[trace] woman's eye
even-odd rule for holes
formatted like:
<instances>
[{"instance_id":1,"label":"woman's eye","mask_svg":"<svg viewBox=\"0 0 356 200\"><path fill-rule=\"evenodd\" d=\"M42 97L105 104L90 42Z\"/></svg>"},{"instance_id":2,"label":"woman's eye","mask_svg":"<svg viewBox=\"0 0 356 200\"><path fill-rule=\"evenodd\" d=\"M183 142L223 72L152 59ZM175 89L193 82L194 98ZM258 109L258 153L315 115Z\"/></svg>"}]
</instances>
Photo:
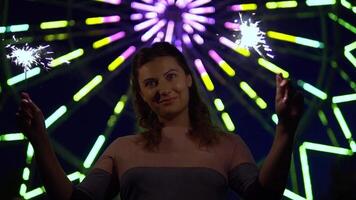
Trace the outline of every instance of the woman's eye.
<instances>
[{"instance_id":1,"label":"woman's eye","mask_svg":"<svg viewBox=\"0 0 356 200\"><path fill-rule=\"evenodd\" d=\"M150 87L155 85L157 83L154 81L149 81L145 83L145 86L150 86Z\"/></svg>"},{"instance_id":2,"label":"woman's eye","mask_svg":"<svg viewBox=\"0 0 356 200\"><path fill-rule=\"evenodd\" d=\"M170 79L171 79L177 76L178 75L171 73L173 74L169 74L166 76Z\"/></svg>"}]
</instances>

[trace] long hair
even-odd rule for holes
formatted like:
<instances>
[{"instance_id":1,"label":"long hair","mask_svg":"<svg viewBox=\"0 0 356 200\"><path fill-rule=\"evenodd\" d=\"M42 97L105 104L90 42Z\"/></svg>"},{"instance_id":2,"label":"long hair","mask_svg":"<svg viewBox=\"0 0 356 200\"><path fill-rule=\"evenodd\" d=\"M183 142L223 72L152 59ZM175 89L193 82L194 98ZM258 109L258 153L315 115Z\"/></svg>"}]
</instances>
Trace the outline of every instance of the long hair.
<instances>
[{"instance_id":1,"label":"long hair","mask_svg":"<svg viewBox=\"0 0 356 200\"><path fill-rule=\"evenodd\" d=\"M143 99L140 94L140 88L138 80L138 71L140 67L158 57L167 56L172 56L183 69L186 75L191 75L192 79L192 85L189 89L189 104L188 106L190 121L192 128L188 133L189 137L200 146L210 146L219 142L219 136L225 133L212 124L208 108L199 95L195 81L184 56L176 47L167 42L158 42L149 47L143 48L137 53L133 59L133 64L131 74L131 86L133 97L133 104L139 126L147 130L139 134L143 137L138 137L138 142L144 142L144 148L150 151L158 148L161 141L161 130L164 125L159 120L157 116Z\"/></svg>"}]
</instances>

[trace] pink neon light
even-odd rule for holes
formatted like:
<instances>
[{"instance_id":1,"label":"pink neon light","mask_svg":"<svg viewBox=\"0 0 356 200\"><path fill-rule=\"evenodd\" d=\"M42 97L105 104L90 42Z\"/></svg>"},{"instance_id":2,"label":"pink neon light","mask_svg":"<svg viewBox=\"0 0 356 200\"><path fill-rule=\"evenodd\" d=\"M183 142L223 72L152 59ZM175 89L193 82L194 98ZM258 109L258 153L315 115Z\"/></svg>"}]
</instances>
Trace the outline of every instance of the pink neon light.
<instances>
[{"instance_id":1,"label":"pink neon light","mask_svg":"<svg viewBox=\"0 0 356 200\"><path fill-rule=\"evenodd\" d=\"M151 26L157 23L160 20L157 18L152 18L154 19L147 20L141 23L134 26L134 30L136 31L140 31L149 27L150 26Z\"/></svg>"},{"instance_id":2,"label":"pink neon light","mask_svg":"<svg viewBox=\"0 0 356 200\"><path fill-rule=\"evenodd\" d=\"M113 35L109 36L110 42L112 42L120 39L124 37L125 37L125 33L126 32L122 31L120 32L119 32Z\"/></svg>"},{"instance_id":3,"label":"pink neon light","mask_svg":"<svg viewBox=\"0 0 356 200\"><path fill-rule=\"evenodd\" d=\"M149 19L158 17L158 14L155 12L149 12L145 14L145 18L148 18Z\"/></svg>"},{"instance_id":4,"label":"pink neon light","mask_svg":"<svg viewBox=\"0 0 356 200\"><path fill-rule=\"evenodd\" d=\"M109 23L116 22L120 21L120 17L118 16L106 16L108 17L103 17L103 22L105 23Z\"/></svg>"},{"instance_id":5,"label":"pink neon light","mask_svg":"<svg viewBox=\"0 0 356 200\"><path fill-rule=\"evenodd\" d=\"M186 19L183 19L184 22L189 24L190 25L195 29L201 32L205 32L206 30L205 26L195 21L190 20Z\"/></svg>"},{"instance_id":6,"label":"pink neon light","mask_svg":"<svg viewBox=\"0 0 356 200\"><path fill-rule=\"evenodd\" d=\"M135 46L131 46L124 52L123 52L121 56L125 58L126 59L133 54L133 51L134 53L136 51L136 47Z\"/></svg>"},{"instance_id":7,"label":"pink neon light","mask_svg":"<svg viewBox=\"0 0 356 200\"><path fill-rule=\"evenodd\" d=\"M153 0L141 0L144 2L148 4L152 4L153 2Z\"/></svg>"},{"instance_id":8,"label":"pink neon light","mask_svg":"<svg viewBox=\"0 0 356 200\"><path fill-rule=\"evenodd\" d=\"M145 11L159 12L160 13L164 11L164 7L162 11L162 6L154 6L141 3L136 2L132 2L131 5L132 8Z\"/></svg>"},{"instance_id":9,"label":"pink neon light","mask_svg":"<svg viewBox=\"0 0 356 200\"><path fill-rule=\"evenodd\" d=\"M175 2L175 0L167 0L168 5L173 5Z\"/></svg>"},{"instance_id":10,"label":"pink neon light","mask_svg":"<svg viewBox=\"0 0 356 200\"><path fill-rule=\"evenodd\" d=\"M215 62L219 63L223 60L222 59L216 52L217 51L212 50L209 50L209 52L208 52L211 57L212 57Z\"/></svg>"},{"instance_id":11,"label":"pink neon light","mask_svg":"<svg viewBox=\"0 0 356 200\"><path fill-rule=\"evenodd\" d=\"M189 8L199 7L200 6L208 3L212 1L210 0L198 0L194 1L188 5L188 9Z\"/></svg>"},{"instance_id":12,"label":"pink neon light","mask_svg":"<svg viewBox=\"0 0 356 200\"><path fill-rule=\"evenodd\" d=\"M163 39L164 35L165 34L161 31L157 33L157 37L161 39Z\"/></svg>"},{"instance_id":13,"label":"pink neon light","mask_svg":"<svg viewBox=\"0 0 356 200\"><path fill-rule=\"evenodd\" d=\"M187 34L183 34L182 37L183 41L186 45L191 46L191 42L190 38Z\"/></svg>"},{"instance_id":14,"label":"pink neon light","mask_svg":"<svg viewBox=\"0 0 356 200\"><path fill-rule=\"evenodd\" d=\"M166 42L170 42L171 44L172 40L174 31L174 25L175 25L173 21L169 21L167 27L166 36L165 40Z\"/></svg>"},{"instance_id":15,"label":"pink neon light","mask_svg":"<svg viewBox=\"0 0 356 200\"><path fill-rule=\"evenodd\" d=\"M229 8L233 11L241 11L242 10L242 6L240 5L233 5Z\"/></svg>"},{"instance_id":16,"label":"pink neon light","mask_svg":"<svg viewBox=\"0 0 356 200\"><path fill-rule=\"evenodd\" d=\"M103 2L111 4L118 5L121 3L121 0L100 0Z\"/></svg>"},{"instance_id":17,"label":"pink neon light","mask_svg":"<svg viewBox=\"0 0 356 200\"><path fill-rule=\"evenodd\" d=\"M184 23L183 25L183 29L188 33L190 34L194 33L194 29L188 24Z\"/></svg>"},{"instance_id":18,"label":"pink neon light","mask_svg":"<svg viewBox=\"0 0 356 200\"><path fill-rule=\"evenodd\" d=\"M205 74L203 73L207 73L201 60L200 59L196 59L194 62L196 67L198 70L200 75Z\"/></svg>"},{"instance_id":19,"label":"pink neon light","mask_svg":"<svg viewBox=\"0 0 356 200\"><path fill-rule=\"evenodd\" d=\"M144 34L142 35L141 39L144 43L145 42L148 40L156 33L166 24L166 20L163 19L161 20L149 30Z\"/></svg>"},{"instance_id":20,"label":"pink neon light","mask_svg":"<svg viewBox=\"0 0 356 200\"><path fill-rule=\"evenodd\" d=\"M196 15L188 13L183 13L182 16L184 19L193 20L198 22L211 24L215 24L215 20L212 18L210 18L203 16Z\"/></svg>"},{"instance_id":21,"label":"pink neon light","mask_svg":"<svg viewBox=\"0 0 356 200\"><path fill-rule=\"evenodd\" d=\"M185 8L186 4L185 0L177 0L176 3L176 5L177 7L182 9Z\"/></svg>"},{"instance_id":22,"label":"pink neon light","mask_svg":"<svg viewBox=\"0 0 356 200\"><path fill-rule=\"evenodd\" d=\"M139 20L143 19L143 15L140 13L134 13L136 14L132 14L130 17L131 20Z\"/></svg>"},{"instance_id":23,"label":"pink neon light","mask_svg":"<svg viewBox=\"0 0 356 200\"><path fill-rule=\"evenodd\" d=\"M237 44L236 44L230 40L224 37L220 37L219 40L219 42L225 45L226 46L232 48L230 49L235 49L237 46Z\"/></svg>"},{"instance_id":24,"label":"pink neon light","mask_svg":"<svg viewBox=\"0 0 356 200\"><path fill-rule=\"evenodd\" d=\"M194 34L193 37L194 40L200 45L204 44L204 39L198 34Z\"/></svg>"},{"instance_id":25,"label":"pink neon light","mask_svg":"<svg viewBox=\"0 0 356 200\"><path fill-rule=\"evenodd\" d=\"M189 13L196 14L204 14L213 13L215 12L215 8L211 6L209 7L205 7L193 8L189 10Z\"/></svg>"},{"instance_id":26,"label":"pink neon light","mask_svg":"<svg viewBox=\"0 0 356 200\"><path fill-rule=\"evenodd\" d=\"M240 30L240 24L229 22L225 22L224 24L225 28L230 29L236 31Z\"/></svg>"}]
</instances>

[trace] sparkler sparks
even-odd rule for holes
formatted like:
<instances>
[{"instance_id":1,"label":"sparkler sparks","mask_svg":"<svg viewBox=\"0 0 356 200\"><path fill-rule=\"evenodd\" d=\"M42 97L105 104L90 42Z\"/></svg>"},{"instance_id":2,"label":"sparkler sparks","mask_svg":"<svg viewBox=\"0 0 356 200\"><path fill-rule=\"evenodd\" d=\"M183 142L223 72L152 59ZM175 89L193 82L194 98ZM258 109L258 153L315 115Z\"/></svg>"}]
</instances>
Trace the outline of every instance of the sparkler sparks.
<instances>
[{"instance_id":1,"label":"sparkler sparks","mask_svg":"<svg viewBox=\"0 0 356 200\"><path fill-rule=\"evenodd\" d=\"M267 56L273 58L274 56L267 52L271 52L272 50L266 43L265 37L266 33L260 30L259 25L260 21L254 22L253 22L251 18L245 21L242 18L241 13L240 15L240 23L235 29L235 30L240 31L240 38L235 41L236 45L237 43L240 48L245 48L247 49L252 48L260 55L264 57L264 55L261 51L260 49L262 48ZM234 21L237 22L237 20Z\"/></svg>"},{"instance_id":2,"label":"sparkler sparks","mask_svg":"<svg viewBox=\"0 0 356 200\"><path fill-rule=\"evenodd\" d=\"M10 44L9 43L6 47L11 52L5 56L11 60L14 64L23 68L24 72L28 71L29 70L38 65L47 70L49 69L49 67L48 63L54 59L49 56L54 52L48 51L47 50L50 46L48 45L35 47L31 47L26 43L24 46L20 47ZM14 36L13 38L16 43L18 41Z\"/></svg>"}]
</instances>

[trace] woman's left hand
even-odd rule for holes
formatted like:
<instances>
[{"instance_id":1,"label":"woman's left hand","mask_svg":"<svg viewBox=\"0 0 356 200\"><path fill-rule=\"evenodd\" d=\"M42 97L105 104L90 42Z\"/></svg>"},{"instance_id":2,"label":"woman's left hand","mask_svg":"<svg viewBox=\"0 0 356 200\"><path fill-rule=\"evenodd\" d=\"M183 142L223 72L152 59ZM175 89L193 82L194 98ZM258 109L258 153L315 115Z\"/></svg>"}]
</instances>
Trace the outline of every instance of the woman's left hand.
<instances>
[{"instance_id":1,"label":"woman's left hand","mask_svg":"<svg viewBox=\"0 0 356 200\"><path fill-rule=\"evenodd\" d=\"M289 80L285 79L280 75L276 75L276 88L275 107L276 113L278 116L278 120L279 120L278 124L283 126L288 129L293 130L292 132L294 133L304 111L304 99L303 95L301 91L297 91L292 85Z\"/></svg>"}]
</instances>

